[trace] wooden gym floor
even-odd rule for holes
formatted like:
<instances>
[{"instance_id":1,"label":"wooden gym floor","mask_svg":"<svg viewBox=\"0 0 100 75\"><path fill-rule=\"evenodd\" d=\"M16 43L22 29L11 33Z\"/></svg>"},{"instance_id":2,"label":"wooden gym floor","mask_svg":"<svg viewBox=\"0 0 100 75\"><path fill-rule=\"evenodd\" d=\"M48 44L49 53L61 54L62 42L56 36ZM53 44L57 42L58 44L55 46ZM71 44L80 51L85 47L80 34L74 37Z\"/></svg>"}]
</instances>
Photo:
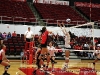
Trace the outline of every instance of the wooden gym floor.
<instances>
[{"instance_id":1,"label":"wooden gym floor","mask_svg":"<svg viewBox=\"0 0 100 75\"><path fill-rule=\"evenodd\" d=\"M77 74L80 73L78 71L80 70L76 68L81 67L91 67L92 69L93 65L90 63L88 63L93 61L94 60L70 60L69 65L69 69L67 70L72 71ZM17 68L23 67L30 66L31 66L31 65L21 64L21 61L19 60L10 60L10 64L11 66L8 72L9 73L11 74L9 75L26 75ZM61 68L63 63L64 63L64 60L56 60L57 62L57 64L55 64L55 68L59 68L57 67ZM98 71L100 71L100 62L99 60L96 64L96 70ZM4 68L1 64L0 67L0 75L2 75L2 74L4 70ZM98 72L97 71L97 75L100 75L100 73ZM34 67L36 67L36 65L32 65ZM51 66L50 64L49 68Z\"/></svg>"}]
</instances>

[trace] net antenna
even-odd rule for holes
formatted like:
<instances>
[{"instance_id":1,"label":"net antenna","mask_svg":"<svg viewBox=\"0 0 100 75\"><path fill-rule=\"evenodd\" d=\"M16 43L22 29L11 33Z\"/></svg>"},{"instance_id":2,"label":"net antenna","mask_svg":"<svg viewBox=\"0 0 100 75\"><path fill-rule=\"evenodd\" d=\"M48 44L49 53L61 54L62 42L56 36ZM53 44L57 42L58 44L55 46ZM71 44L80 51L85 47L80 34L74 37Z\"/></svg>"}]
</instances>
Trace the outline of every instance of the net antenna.
<instances>
[{"instance_id":1,"label":"net antenna","mask_svg":"<svg viewBox=\"0 0 100 75\"><path fill-rule=\"evenodd\" d=\"M95 42L94 31L94 23L92 26L92 31L93 43L93 49L95 52Z\"/></svg>"},{"instance_id":2,"label":"net antenna","mask_svg":"<svg viewBox=\"0 0 100 75\"><path fill-rule=\"evenodd\" d=\"M90 1L90 23L91 21L91 14L92 4L91 0Z\"/></svg>"}]
</instances>

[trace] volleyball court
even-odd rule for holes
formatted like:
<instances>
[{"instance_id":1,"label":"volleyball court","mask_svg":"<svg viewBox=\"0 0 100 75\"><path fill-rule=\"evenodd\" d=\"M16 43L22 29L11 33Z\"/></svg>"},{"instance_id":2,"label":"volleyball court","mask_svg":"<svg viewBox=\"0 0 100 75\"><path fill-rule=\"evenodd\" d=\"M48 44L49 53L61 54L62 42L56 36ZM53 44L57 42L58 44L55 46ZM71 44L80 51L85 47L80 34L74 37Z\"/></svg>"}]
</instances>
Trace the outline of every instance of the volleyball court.
<instances>
[{"instance_id":1,"label":"volleyball court","mask_svg":"<svg viewBox=\"0 0 100 75\"><path fill-rule=\"evenodd\" d=\"M54 68L52 68L51 64L49 65L48 70L42 70L44 69L40 70L42 69L37 69L36 63L35 63L36 61L34 57L35 57L35 51L37 48L32 46L34 46L33 44L35 43L31 42L26 42L25 47L25 59L22 58L21 61L19 69L20 70L27 75L60 75L58 74L65 75L63 74L68 75L97 75L99 72L99 70L95 70L94 66L92 62L88 62L88 64L86 64L80 60L77 64L77 61L76 61L72 63L69 62L68 67L66 71L63 71L62 68L63 63L61 64L58 63L54 65L60 65L61 65L60 67L56 66L56 67L54 66ZM72 30L73 28L85 26L92 26L92 28L90 28L91 34L93 41L95 40L93 35L94 31L94 27L93 29L94 23L92 22L91 22L84 24L70 27L67 29L71 30L70 29ZM70 52L73 52L77 54L77 53L81 54L80 53L84 54L85 53L95 53L95 42L93 42L92 45L93 45L92 48L94 50L82 50L78 49L80 50L71 49ZM28 43L30 46L30 47L28 50L27 45ZM55 30L55 32L61 31L60 28L59 30ZM78 66L75 66L79 64L81 64L81 65L77 67ZM55 49L55 51L58 50L60 49ZM17 73L17 75L21 74L19 73ZM64 52L66 49L63 49ZM33 72L36 71L35 73ZM64 26L63 28L65 28ZM71 60L70 58L69 60ZM78 40L77 41L78 43Z\"/></svg>"}]
</instances>

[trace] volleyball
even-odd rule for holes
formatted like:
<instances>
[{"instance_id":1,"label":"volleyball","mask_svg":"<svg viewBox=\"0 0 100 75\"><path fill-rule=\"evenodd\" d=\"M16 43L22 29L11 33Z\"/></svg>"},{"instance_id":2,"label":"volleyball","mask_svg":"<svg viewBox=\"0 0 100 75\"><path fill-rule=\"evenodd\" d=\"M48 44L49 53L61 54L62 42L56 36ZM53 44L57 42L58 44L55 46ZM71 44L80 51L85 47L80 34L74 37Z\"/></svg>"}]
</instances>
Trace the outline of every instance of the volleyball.
<instances>
[{"instance_id":1,"label":"volleyball","mask_svg":"<svg viewBox=\"0 0 100 75\"><path fill-rule=\"evenodd\" d=\"M69 22L67 23L71 22L71 19L67 18L66 21L67 22Z\"/></svg>"}]
</instances>

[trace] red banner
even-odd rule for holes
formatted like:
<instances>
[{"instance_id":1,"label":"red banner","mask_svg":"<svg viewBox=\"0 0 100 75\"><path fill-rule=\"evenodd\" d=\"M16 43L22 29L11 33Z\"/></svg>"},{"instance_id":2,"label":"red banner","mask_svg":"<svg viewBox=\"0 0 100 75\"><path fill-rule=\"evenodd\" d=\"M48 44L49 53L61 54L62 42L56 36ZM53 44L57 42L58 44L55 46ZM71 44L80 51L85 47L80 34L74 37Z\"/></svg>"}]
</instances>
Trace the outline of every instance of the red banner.
<instances>
[{"instance_id":1,"label":"red banner","mask_svg":"<svg viewBox=\"0 0 100 75\"><path fill-rule=\"evenodd\" d=\"M88 7L96 8L100 8L100 4L96 4L84 2L75 2L74 4L75 6Z\"/></svg>"}]
</instances>

